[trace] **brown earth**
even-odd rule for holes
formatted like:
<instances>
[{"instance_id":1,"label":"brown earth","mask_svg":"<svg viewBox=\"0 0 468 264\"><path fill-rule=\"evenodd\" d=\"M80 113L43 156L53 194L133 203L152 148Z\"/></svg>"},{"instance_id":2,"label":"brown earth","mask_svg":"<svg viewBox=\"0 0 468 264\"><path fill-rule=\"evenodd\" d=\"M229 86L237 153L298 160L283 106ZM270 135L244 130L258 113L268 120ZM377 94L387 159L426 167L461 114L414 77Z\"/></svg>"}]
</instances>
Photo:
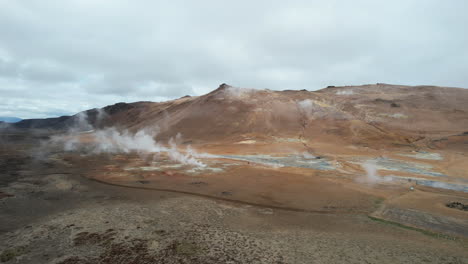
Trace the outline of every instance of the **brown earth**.
<instances>
[{"instance_id":1,"label":"brown earth","mask_svg":"<svg viewBox=\"0 0 468 264\"><path fill-rule=\"evenodd\" d=\"M280 91L241 89L223 84L211 93L196 97L186 97L162 103L142 102L129 104L121 103L98 110L85 111L90 126L76 127L78 116L49 120L27 120L2 132L2 152L0 201L4 210L0 213L1 231L7 239L0 243L0 248L11 263L261 263L444 263L462 263L467 262L468 212L445 206L450 203L468 204L468 89L422 86L413 87L382 84L344 87L331 87L317 91ZM178 138L175 150L182 155L190 155L189 145L200 154L192 156L204 166L179 163L166 151L157 154L143 150L126 152L121 150L98 154L88 150L103 140L95 135L107 127L113 127L120 131L157 131L153 139L170 150L169 140ZM81 147L70 152L48 139L56 136L65 142L78 142ZM363 169L370 159L377 175ZM66 129L74 126L80 131L71 133Z\"/></svg>"}]
</instances>

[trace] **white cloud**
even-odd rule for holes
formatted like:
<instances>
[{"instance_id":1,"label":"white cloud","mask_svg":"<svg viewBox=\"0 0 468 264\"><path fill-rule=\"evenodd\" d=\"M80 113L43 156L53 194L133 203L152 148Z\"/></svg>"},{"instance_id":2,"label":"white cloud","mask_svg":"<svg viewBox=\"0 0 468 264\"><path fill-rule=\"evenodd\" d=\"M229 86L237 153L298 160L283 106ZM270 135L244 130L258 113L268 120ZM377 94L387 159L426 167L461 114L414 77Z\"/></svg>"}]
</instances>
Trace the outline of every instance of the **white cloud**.
<instances>
[{"instance_id":1,"label":"white cloud","mask_svg":"<svg viewBox=\"0 0 468 264\"><path fill-rule=\"evenodd\" d=\"M465 14L468 2L463 0L393 1L233 1L140 1L120 0L96 1L0 0L0 99L5 103L0 106L0 115L11 114L22 117L44 117L54 113L66 113L123 101L154 100L165 100L190 94L197 95L210 91L223 82L240 87L252 87L276 89L318 89L328 86L383 82L414 85L425 84L448 86L468 87L468 77L465 72L468 67L468 36L465 32L468 18Z\"/></svg>"}]
</instances>

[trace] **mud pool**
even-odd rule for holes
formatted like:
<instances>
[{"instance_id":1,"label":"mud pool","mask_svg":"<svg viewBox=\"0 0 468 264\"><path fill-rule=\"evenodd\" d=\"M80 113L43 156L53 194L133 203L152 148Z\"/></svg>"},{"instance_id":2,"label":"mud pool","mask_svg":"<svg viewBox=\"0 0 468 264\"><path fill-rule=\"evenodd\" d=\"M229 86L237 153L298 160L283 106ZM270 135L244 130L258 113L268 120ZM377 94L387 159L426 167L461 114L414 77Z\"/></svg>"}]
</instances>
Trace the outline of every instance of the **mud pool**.
<instances>
[{"instance_id":1,"label":"mud pool","mask_svg":"<svg viewBox=\"0 0 468 264\"><path fill-rule=\"evenodd\" d=\"M433 171L431 165L419 163L409 162L398 160L381 157L372 159L367 159L364 161L374 163L378 170L384 170L404 172L409 173L422 175L434 177L447 177L447 175L439 172ZM363 164L362 160L361 162L351 162L357 164Z\"/></svg>"},{"instance_id":2,"label":"mud pool","mask_svg":"<svg viewBox=\"0 0 468 264\"><path fill-rule=\"evenodd\" d=\"M273 167L293 167L313 169L322 170L331 170L335 169L330 163L323 158L307 158L301 155L290 155L283 157L279 157L267 155L220 155L221 158L236 160L246 161L256 163Z\"/></svg>"},{"instance_id":3,"label":"mud pool","mask_svg":"<svg viewBox=\"0 0 468 264\"><path fill-rule=\"evenodd\" d=\"M219 173L224 171L228 167L242 165L233 161L244 161L275 168L286 167L292 167L312 169L323 170L332 170L336 169L324 158L318 158L301 155L276 156L264 155L212 155L212 157L203 159L203 163L207 166L201 167L177 163L178 164L169 163L168 165L169 160L155 161L149 166L137 166L124 168L127 171L154 171L177 170L182 171L188 174L213 173ZM229 162L225 162L226 159L231 161Z\"/></svg>"},{"instance_id":4,"label":"mud pool","mask_svg":"<svg viewBox=\"0 0 468 264\"><path fill-rule=\"evenodd\" d=\"M390 176L392 179L397 180L402 180L414 182L417 185L421 185L434 188L444 189L458 191L464 192L468 193L468 185L459 183L450 183L432 180L417 178L412 177L408 177Z\"/></svg>"},{"instance_id":5,"label":"mud pool","mask_svg":"<svg viewBox=\"0 0 468 264\"><path fill-rule=\"evenodd\" d=\"M423 151L419 151L409 154L399 154L397 155L408 157L419 159L432 160L443 160L443 157L438 153L432 153Z\"/></svg>"}]
</instances>

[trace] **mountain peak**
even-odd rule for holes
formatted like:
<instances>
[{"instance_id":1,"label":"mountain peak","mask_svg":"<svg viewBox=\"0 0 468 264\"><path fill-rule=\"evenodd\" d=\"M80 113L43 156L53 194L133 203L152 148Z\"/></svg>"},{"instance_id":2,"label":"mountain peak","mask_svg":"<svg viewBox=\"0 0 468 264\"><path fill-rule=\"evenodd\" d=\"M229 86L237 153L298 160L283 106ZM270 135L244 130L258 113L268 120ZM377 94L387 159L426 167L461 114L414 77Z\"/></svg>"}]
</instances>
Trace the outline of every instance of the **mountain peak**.
<instances>
[{"instance_id":1,"label":"mountain peak","mask_svg":"<svg viewBox=\"0 0 468 264\"><path fill-rule=\"evenodd\" d=\"M230 85L225 83L223 83L219 85L218 88L213 91L221 91L226 90L233 87L233 86Z\"/></svg>"}]
</instances>

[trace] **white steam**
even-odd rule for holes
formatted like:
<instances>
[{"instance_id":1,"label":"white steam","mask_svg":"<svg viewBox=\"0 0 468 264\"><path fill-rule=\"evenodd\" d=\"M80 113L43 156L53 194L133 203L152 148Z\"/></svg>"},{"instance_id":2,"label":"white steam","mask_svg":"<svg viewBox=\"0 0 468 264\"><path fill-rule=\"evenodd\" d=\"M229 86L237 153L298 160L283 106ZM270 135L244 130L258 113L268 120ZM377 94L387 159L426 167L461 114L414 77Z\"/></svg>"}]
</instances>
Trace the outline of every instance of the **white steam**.
<instances>
[{"instance_id":1,"label":"white steam","mask_svg":"<svg viewBox=\"0 0 468 264\"><path fill-rule=\"evenodd\" d=\"M308 118L318 118L322 117L326 115L326 112L324 108L318 103L314 101L309 99L307 99L297 102L297 105L299 110L301 114Z\"/></svg>"},{"instance_id":2,"label":"white steam","mask_svg":"<svg viewBox=\"0 0 468 264\"><path fill-rule=\"evenodd\" d=\"M93 130L93 126L89 123L88 118L88 116L85 112L81 112L76 115L75 114L74 125L69 129L73 132L82 131L89 131Z\"/></svg>"},{"instance_id":3,"label":"white steam","mask_svg":"<svg viewBox=\"0 0 468 264\"><path fill-rule=\"evenodd\" d=\"M305 151L301 153L302 157L305 159L316 159L316 157L308 152L305 152Z\"/></svg>"},{"instance_id":4,"label":"white steam","mask_svg":"<svg viewBox=\"0 0 468 264\"><path fill-rule=\"evenodd\" d=\"M379 181L380 177L378 173L377 167L374 161L366 161L362 166L366 172L367 180L371 182L375 182Z\"/></svg>"},{"instance_id":5,"label":"white steam","mask_svg":"<svg viewBox=\"0 0 468 264\"><path fill-rule=\"evenodd\" d=\"M362 166L366 173L366 177L364 178L365 179L361 178L358 180L368 182L370 183L387 182L392 180L392 177L388 176L380 176L378 173L378 165L373 160L369 160L362 164Z\"/></svg>"},{"instance_id":6,"label":"white steam","mask_svg":"<svg viewBox=\"0 0 468 264\"><path fill-rule=\"evenodd\" d=\"M200 167L206 167L203 163L196 158L204 157L204 154L199 154L188 145L185 150L180 151L176 145L182 141L182 136L179 132L175 138L170 139L167 146L160 144L154 140L159 131L158 127L142 129L134 133L124 130L119 130L113 127L96 130L88 121L86 113L81 113L76 116L74 127L70 128L68 132L64 134L53 136L48 143L58 146L62 146L64 151L79 151L89 154L112 153L129 153L134 152L146 157L151 156L156 156L164 152L172 160L182 164ZM97 124L107 117L107 114L103 111L98 111L97 120Z\"/></svg>"},{"instance_id":7,"label":"white steam","mask_svg":"<svg viewBox=\"0 0 468 264\"><path fill-rule=\"evenodd\" d=\"M338 95L353 95L354 93L354 91L352 90L340 90L335 93Z\"/></svg>"},{"instance_id":8,"label":"white steam","mask_svg":"<svg viewBox=\"0 0 468 264\"><path fill-rule=\"evenodd\" d=\"M258 92L258 90L249 88L243 88L228 86L224 91L224 95L226 98L233 99L244 99L249 97L254 93Z\"/></svg>"},{"instance_id":9,"label":"white steam","mask_svg":"<svg viewBox=\"0 0 468 264\"><path fill-rule=\"evenodd\" d=\"M311 100L307 99L298 102L298 105L301 111L302 111L307 115L311 115L316 107L315 106L314 102Z\"/></svg>"},{"instance_id":10,"label":"white steam","mask_svg":"<svg viewBox=\"0 0 468 264\"><path fill-rule=\"evenodd\" d=\"M168 156L173 160L177 161L183 164L193 165L196 166L201 167L205 167L205 164L196 159L197 155L198 155L196 151L192 149L190 145L187 147L185 153L182 153L177 150L177 146L174 140L171 138L169 142L170 147L171 148L162 150L163 152L167 152Z\"/></svg>"}]
</instances>

